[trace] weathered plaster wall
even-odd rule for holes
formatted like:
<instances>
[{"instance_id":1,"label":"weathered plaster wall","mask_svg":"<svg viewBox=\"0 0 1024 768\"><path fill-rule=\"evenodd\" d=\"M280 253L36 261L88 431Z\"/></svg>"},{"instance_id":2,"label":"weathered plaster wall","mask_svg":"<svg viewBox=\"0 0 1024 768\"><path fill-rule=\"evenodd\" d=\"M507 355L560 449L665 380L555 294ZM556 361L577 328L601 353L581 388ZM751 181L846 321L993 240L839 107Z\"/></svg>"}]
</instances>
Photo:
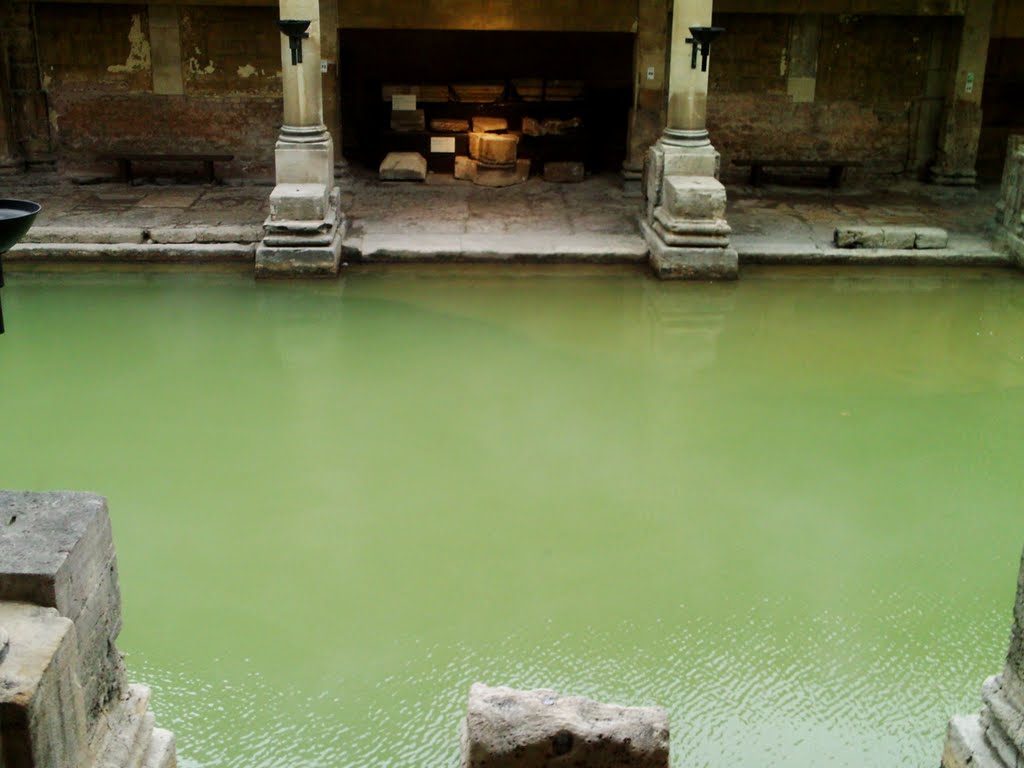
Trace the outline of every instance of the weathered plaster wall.
<instances>
[{"instance_id":1,"label":"weathered plaster wall","mask_svg":"<svg viewBox=\"0 0 1024 768\"><path fill-rule=\"evenodd\" d=\"M147 5L84 4L41 4L36 7L40 69L49 104L49 127L61 166L70 169L92 164L105 153L123 150L171 153L178 151L213 151L234 154L237 160L225 173L261 173L272 167L274 142L281 122L280 53L276 9L214 6L161 6L153 11Z\"/></svg>"},{"instance_id":2,"label":"weathered plaster wall","mask_svg":"<svg viewBox=\"0 0 1024 768\"><path fill-rule=\"evenodd\" d=\"M744 173L731 166L731 159L743 156L803 159L843 159L863 162L867 173L895 173L918 170L930 160L927 150L919 148L920 133L929 131L921 105L930 100L935 104L951 65L945 52L952 20L939 16L909 17L724 13L715 15L715 22L728 30L713 53L708 122L713 141L723 155L723 173L726 177ZM931 135L924 143L934 148L937 118L931 114Z\"/></svg>"},{"instance_id":3,"label":"weathered plaster wall","mask_svg":"<svg viewBox=\"0 0 1024 768\"><path fill-rule=\"evenodd\" d=\"M561 0L555 3L548 0L338 0L338 20L341 28L466 29L540 31L591 31L634 32L637 16L637 0Z\"/></svg>"}]
</instances>

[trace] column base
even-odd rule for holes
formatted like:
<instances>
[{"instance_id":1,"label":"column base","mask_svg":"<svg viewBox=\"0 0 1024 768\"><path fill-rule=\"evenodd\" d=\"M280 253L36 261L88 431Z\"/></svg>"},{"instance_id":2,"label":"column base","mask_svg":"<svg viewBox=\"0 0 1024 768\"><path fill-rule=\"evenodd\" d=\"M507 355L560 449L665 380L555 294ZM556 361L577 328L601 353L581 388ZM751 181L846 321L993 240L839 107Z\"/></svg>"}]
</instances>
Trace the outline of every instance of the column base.
<instances>
[{"instance_id":1,"label":"column base","mask_svg":"<svg viewBox=\"0 0 1024 768\"><path fill-rule=\"evenodd\" d=\"M973 169L968 171L946 171L933 168L929 173L929 181L934 184L948 186L976 186L977 180L977 174Z\"/></svg>"},{"instance_id":2,"label":"column base","mask_svg":"<svg viewBox=\"0 0 1024 768\"><path fill-rule=\"evenodd\" d=\"M643 197L643 168L624 165L621 171L624 198L635 198L639 199Z\"/></svg>"},{"instance_id":3,"label":"column base","mask_svg":"<svg viewBox=\"0 0 1024 768\"><path fill-rule=\"evenodd\" d=\"M644 193L646 200L647 219L651 220L655 208L661 204L665 177L676 175L691 176L718 177L720 165L720 153L710 144L699 147L686 147L667 144L660 140L649 149L645 170Z\"/></svg>"},{"instance_id":4,"label":"column base","mask_svg":"<svg viewBox=\"0 0 1024 768\"><path fill-rule=\"evenodd\" d=\"M341 261L342 241L347 231L348 223L339 206L340 189L334 188L326 198L327 202L323 217L318 220L298 220L281 218L282 209L278 208L276 216L272 205L272 215L264 222L265 237L257 247L255 257L255 273L258 278L275 277L332 277L337 275ZM316 210L325 197L324 190L317 185L290 185L287 190L290 202L284 212L299 210ZM297 200L295 187L308 187L309 200L304 203ZM280 187L272 193L272 199Z\"/></svg>"},{"instance_id":5,"label":"column base","mask_svg":"<svg viewBox=\"0 0 1024 768\"><path fill-rule=\"evenodd\" d=\"M641 229L650 249L650 264L658 278L665 280L735 280L738 276L738 254L732 247L686 247L672 246L665 242L656 230L645 222L641 222Z\"/></svg>"},{"instance_id":6,"label":"column base","mask_svg":"<svg viewBox=\"0 0 1024 768\"><path fill-rule=\"evenodd\" d=\"M300 128L283 126L275 148L276 183L280 185L285 184L321 184L330 190L334 185L334 159L333 142L329 132L324 126Z\"/></svg>"}]
</instances>

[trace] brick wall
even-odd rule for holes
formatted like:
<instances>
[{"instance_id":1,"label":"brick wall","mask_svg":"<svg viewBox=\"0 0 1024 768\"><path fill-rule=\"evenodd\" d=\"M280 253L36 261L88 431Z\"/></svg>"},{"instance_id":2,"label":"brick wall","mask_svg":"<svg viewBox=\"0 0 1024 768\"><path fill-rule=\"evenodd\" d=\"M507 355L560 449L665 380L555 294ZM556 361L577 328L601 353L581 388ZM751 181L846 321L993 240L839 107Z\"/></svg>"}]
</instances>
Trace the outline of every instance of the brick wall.
<instances>
[{"instance_id":1,"label":"brick wall","mask_svg":"<svg viewBox=\"0 0 1024 768\"><path fill-rule=\"evenodd\" d=\"M868 173L901 173L911 171L912 144L918 129L919 105L927 96L929 72L935 69L935 41L945 41L951 20L943 17L821 16L814 100L800 102L787 93L787 73L790 67L790 29L796 16L779 14L717 14L714 21L728 30L713 54L708 122L713 141L723 155L723 174L734 177L744 172L731 166L731 158L750 156L802 159L843 159L863 162Z\"/></svg>"},{"instance_id":2,"label":"brick wall","mask_svg":"<svg viewBox=\"0 0 1024 768\"><path fill-rule=\"evenodd\" d=\"M273 147L281 121L280 54L275 7L179 7L180 56L181 93L154 93L153 59L161 54L152 48L147 5L37 4L38 45L42 81L48 97L50 132L61 169L99 168L101 155L120 150L161 152L212 151L235 154L236 162L224 168L225 175L269 173L273 165Z\"/></svg>"}]
</instances>

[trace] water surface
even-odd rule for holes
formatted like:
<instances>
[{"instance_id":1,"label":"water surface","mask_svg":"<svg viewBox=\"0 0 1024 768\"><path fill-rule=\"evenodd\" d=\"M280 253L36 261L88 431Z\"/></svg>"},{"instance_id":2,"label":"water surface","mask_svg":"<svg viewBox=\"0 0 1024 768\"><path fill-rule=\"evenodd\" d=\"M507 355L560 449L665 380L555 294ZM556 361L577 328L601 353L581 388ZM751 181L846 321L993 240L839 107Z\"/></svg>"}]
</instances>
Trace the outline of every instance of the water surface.
<instances>
[{"instance_id":1,"label":"water surface","mask_svg":"<svg viewBox=\"0 0 1024 768\"><path fill-rule=\"evenodd\" d=\"M632 271L393 270L350 275L337 283L254 283L244 276L14 275L4 296L9 333L0 339L3 406L0 487L95 490L110 497L126 609L121 641L133 679L153 685L158 723L177 732L181 765L283 768L289 766L456 766L459 717L472 681L553 689L631 704L661 704L671 711L675 766L937 765L947 717L978 708L980 682L1002 666L1024 529L1020 508L1024 482L1024 280L1010 271L748 271L736 285L664 284Z\"/></svg>"}]
</instances>

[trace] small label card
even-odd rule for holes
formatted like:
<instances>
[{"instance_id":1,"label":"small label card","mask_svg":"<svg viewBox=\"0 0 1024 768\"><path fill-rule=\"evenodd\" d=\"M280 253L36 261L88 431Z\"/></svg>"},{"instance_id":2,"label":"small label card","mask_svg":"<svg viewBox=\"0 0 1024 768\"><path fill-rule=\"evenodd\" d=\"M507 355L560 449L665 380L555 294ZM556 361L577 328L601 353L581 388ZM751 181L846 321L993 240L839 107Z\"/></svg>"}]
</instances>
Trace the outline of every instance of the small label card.
<instances>
[{"instance_id":1,"label":"small label card","mask_svg":"<svg viewBox=\"0 0 1024 768\"><path fill-rule=\"evenodd\" d=\"M417 97L413 94L408 95L400 94L392 94L392 108L396 111L412 111L417 109Z\"/></svg>"},{"instance_id":2,"label":"small label card","mask_svg":"<svg viewBox=\"0 0 1024 768\"><path fill-rule=\"evenodd\" d=\"M431 144L430 149L431 153L439 153L454 154L456 150L456 141L455 137L431 137Z\"/></svg>"}]
</instances>

